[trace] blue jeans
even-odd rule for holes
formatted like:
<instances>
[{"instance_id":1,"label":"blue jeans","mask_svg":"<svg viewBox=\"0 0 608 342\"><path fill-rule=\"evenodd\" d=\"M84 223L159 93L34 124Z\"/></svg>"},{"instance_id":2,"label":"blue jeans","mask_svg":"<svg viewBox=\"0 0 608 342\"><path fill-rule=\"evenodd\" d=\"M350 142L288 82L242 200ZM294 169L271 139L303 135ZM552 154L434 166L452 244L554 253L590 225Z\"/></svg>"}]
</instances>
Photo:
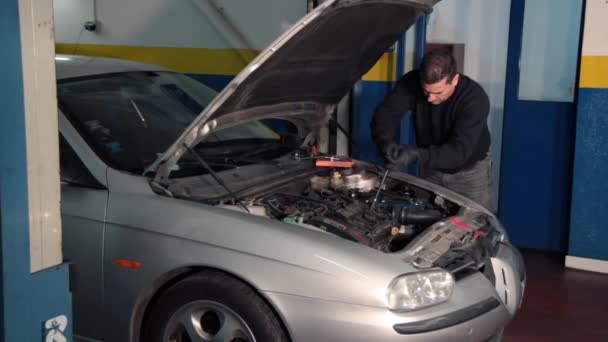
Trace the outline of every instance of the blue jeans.
<instances>
[{"instance_id":1,"label":"blue jeans","mask_svg":"<svg viewBox=\"0 0 608 342\"><path fill-rule=\"evenodd\" d=\"M451 190L467 197L479 204L485 207L495 214L495 209L493 203L493 188L492 165L491 156L488 154L485 158L479 161L470 167L452 174L434 170L421 170L421 175L423 179Z\"/></svg>"}]
</instances>

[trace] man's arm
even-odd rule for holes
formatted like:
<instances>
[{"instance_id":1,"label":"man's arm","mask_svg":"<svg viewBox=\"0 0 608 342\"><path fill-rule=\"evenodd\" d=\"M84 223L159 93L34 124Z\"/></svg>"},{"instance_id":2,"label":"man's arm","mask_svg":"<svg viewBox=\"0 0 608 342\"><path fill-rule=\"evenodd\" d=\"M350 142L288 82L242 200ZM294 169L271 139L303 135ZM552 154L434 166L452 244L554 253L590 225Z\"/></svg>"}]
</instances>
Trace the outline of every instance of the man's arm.
<instances>
[{"instance_id":1,"label":"man's arm","mask_svg":"<svg viewBox=\"0 0 608 342\"><path fill-rule=\"evenodd\" d=\"M453 127L449 138L443 145L433 145L424 149L420 149L420 160L423 165L431 169L457 169L463 167L473 152L481 137L487 129L487 119L489 112L489 100L486 95L478 98L463 108L463 111L459 113Z\"/></svg>"},{"instance_id":2,"label":"man's arm","mask_svg":"<svg viewBox=\"0 0 608 342\"><path fill-rule=\"evenodd\" d=\"M411 109L411 105L413 101L413 95L411 90L408 86L410 74L407 74L398 82L396 86L380 105L375 112L371 124L372 138L377 147L381 149L394 142L394 136L395 130L398 126L404 115Z\"/></svg>"}]
</instances>

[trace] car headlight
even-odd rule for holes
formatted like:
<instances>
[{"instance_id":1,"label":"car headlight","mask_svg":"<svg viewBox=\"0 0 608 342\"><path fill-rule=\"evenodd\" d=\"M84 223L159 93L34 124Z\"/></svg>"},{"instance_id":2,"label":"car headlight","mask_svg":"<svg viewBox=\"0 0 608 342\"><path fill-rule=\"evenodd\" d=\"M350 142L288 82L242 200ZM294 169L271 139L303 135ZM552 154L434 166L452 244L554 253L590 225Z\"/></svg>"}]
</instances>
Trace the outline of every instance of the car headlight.
<instances>
[{"instance_id":1,"label":"car headlight","mask_svg":"<svg viewBox=\"0 0 608 342\"><path fill-rule=\"evenodd\" d=\"M394 311L405 311L416 310L443 302L449 299L453 291L454 283L454 279L450 272L442 270L435 270L431 271L415 273L400 276L396 278L389 284L387 294L387 308Z\"/></svg>"}]
</instances>

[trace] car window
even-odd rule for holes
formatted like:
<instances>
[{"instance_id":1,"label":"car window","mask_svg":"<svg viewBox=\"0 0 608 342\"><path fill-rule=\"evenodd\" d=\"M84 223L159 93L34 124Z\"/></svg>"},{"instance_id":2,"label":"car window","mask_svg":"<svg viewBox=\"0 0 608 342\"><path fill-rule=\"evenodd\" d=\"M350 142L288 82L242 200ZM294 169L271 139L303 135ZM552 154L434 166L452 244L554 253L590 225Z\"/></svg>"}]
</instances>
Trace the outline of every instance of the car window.
<instances>
[{"instance_id":1,"label":"car window","mask_svg":"<svg viewBox=\"0 0 608 342\"><path fill-rule=\"evenodd\" d=\"M186 75L170 72L126 72L97 76L64 80L58 83L58 100L61 109L99 156L111 166L117 169L135 173L140 173L171 145L218 93Z\"/></svg>"},{"instance_id":2,"label":"car window","mask_svg":"<svg viewBox=\"0 0 608 342\"><path fill-rule=\"evenodd\" d=\"M98 182L86 167L82 161L61 134L59 136L60 174L61 181L73 185L92 188L102 189L105 186Z\"/></svg>"}]
</instances>

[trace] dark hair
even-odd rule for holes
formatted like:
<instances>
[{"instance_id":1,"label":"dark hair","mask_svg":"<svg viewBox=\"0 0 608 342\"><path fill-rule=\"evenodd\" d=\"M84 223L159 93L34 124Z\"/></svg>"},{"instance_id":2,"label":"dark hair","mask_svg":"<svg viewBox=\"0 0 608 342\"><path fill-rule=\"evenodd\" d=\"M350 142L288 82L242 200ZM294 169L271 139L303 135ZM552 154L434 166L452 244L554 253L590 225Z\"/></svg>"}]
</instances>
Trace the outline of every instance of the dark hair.
<instances>
[{"instance_id":1,"label":"dark hair","mask_svg":"<svg viewBox=\"0 0 608 342\"><path fill-rule=\"evenodd\" d=\"M432 50L424 55L420 68L420 78L423 83L430 84L438 82L447 76L447 82L451 82L457 71L454 57L449 52L442 50Z\"/></svg>"}]
</instances>

